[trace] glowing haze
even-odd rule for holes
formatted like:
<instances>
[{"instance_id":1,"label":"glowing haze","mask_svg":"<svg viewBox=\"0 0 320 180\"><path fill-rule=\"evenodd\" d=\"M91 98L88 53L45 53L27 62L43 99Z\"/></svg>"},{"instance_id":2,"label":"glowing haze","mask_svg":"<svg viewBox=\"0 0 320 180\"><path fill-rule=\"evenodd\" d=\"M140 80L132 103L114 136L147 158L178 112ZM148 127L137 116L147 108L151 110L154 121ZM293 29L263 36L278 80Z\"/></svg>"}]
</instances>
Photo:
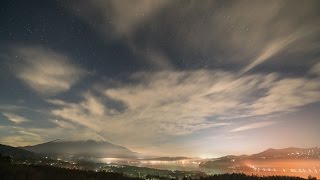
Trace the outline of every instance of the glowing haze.
<instances>
[{"instance_id":1,"label":"glowing haze","mask_svg":"<svg viewBox=\"0 0 320 180\"><path fill-rule=\"evenodd\" d=\"M201 1L144 0L74 1L29 1L17 2L6 0L1 2L0 65L0 143L15 146L20 146L46 142L54 139L75 140L105 140L125 146L134 151L145 154L176 156L213 157L229 154L248 154L269 148L300 147L319 146L320 108L320 5L319 1Z\"/></svg>"}]
</instances>

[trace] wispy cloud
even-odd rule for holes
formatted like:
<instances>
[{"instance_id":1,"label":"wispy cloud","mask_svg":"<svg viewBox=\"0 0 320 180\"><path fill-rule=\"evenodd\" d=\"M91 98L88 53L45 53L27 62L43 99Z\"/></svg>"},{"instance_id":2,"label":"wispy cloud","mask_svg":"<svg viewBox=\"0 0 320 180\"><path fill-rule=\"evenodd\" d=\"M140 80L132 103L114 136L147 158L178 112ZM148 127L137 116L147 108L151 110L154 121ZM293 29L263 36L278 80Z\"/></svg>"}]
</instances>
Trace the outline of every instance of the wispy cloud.
<instances>
[{"instance_id":1,"label":"wispy cloud","mask_svg":"<svg viewBox=\"0 0 320 180\"><path fill-rule=\"evenodd\" d=\"M55 119L56 120L51 120L51 122L57 125L62 128L69 129L74 129L77 127L71 123L70 123L66 121Z\"/></svg>"},{"instance_id":2,"label":"wispy cloud","mask_svg":"<svg viewBox=\"0 0 320 180\"><path fill-rule=\"evenodd\" d=\"M268 90L266 94L262 97L256 100L250 107L252 111L252 114L257 115L263 115L278 112L293 111L294 109L307 104L318 102L320 101L320 84L318 79L291 78L284 78L274 82L272 86Z\"/></svg>"},{"instance_id":3,"label":"wispy cloud","mask_svg":"<svg viewBox=\"0 0 320 180\"><path fill-rule=\"evenodd\" d=\"M112 38L120 39L130 47L133 52L146 59L145 63L151 65L155 68L166 69L172 68L169 58L164 53L153 48L145 49L136 45L133 39L134 34L141 28L141 25L148 21L158 14L163 8L173 3L168 0L155 1L143 0L136 1L126 0L120 0L103 1L95 0L93 1L85 1L81 2L71 1L66 4L68 10L80 16L86 22L91 25L95 25L95 30L100 33L104 33L107 38L113 37ZM80 9L80 11L75 11L75 9ZM98 18L92 18L94 17L100 17Z\"/></svg>"},{"instance_id":4,"label":"wispy cloud","mask_svg":"<svg viewBox=\"0 0 320 180\"><path fill-rule=\"evenodd\" d=\"M235 132L244 131L260 128L266 127L277 123L278 122L270 121L264 121L262 122L256 122L242 126L236 128L229 131L230 132Z\"/></svg>"},{"instance_id":5,"label":"wispy cloud","mask_svg":"<svg viewBox=\"0 0 320 180\"><path fill-rule=\"evenodd\" d=\"M13 122L17 124L23 123L26 122L30 122L30 120L21 116L11 113L1 113L6 117L7 117L8 120Z\"/></svg>"},{"instance_id":6,"label":"wispy cloud","mask_svg":"<svg viewBox=\"0 0 320 180\"><path fill-rule=\"evenodd\" d=\"M128 36L138 28L141 23L148 20L162 8L171 2L167 0L156 1L142 0L137 1L125 0L118 1L118 0L105 1L93 0L94 1L81 2L73 3L76 1L71 1L68 8L71 10L76 10L75 6L81 10L81 12L73 11L86 20L87 22L91 24L93 23L91 17L94 16L99 16L99 23L95 24L100 27L99 31L109 34L108 29L111 29L116 36L120 37L124 36Z\"/></svg>"},{"instance_id":7,"label":"wispy cloud","mask_svg":"<svg viewBox=\"0 0 320 180\"><path fill-rule=\"evenodd\" d=\"M76 3L71 2L67 9L76 13L99 32L104 32L107 37L111 36L122 40L130 46L133 52L137 52L149 62L163 69L172 68L182 58L188 68L193 68L194 62L200 54L205 57L206 65L225 66L242 66L239 73L243 74L255 67L283 55L288 55L289 49L291 54L295 54L294 49L304 49L304 53L316 50L314 43L318 41L319 28L317 2L311 1L302 5L297 1L286 3L286 1L256 2L241 2L235 1L224 3L213 1L191 1L184 3L173 1L150 1L146 0L136 1L118 1L114 0L106 2L96 0L88 2ZM292 61L288 57L282 59L279 63L289 67ZM141 40L141 34L147 34L146 38ZM170 57L172 48L176 57ZM286 11L282 9L295 9L292 11Z\"/></svg>"},{"instance_id":8,"label":"wispy cloud","mask_svg":"<svg viewBox=\"0 0 320 180\"><path fill-rule=\"evenodd\" d=\"M247 72L249 71L260 64L266 61L277 54L282 51L286 48L288 48L289 45L301 38L305 36L306 31L304 31L300 30L285 37L283 37L280 39L275 40L266 46L267 47L263 49L262 53L260 53L256 59L255 59L241 70L241 72L242 74Z\"/></svg>"},{"instance_id":9,"label":"wispy cloud","mask_svg":"<svg viewBox=\"0 0 320 180\"><path fill-rule=\"evenodd\" d=\"M320 63L318 63L314 65L309 72L309 74L312 74L320 76Z\"/></svg>"},{"instance_id":10,"label":"wispy cloud","mask_svg":"<svg viewBox=\"0 0 320 180\"><path fill-rule=\"evenodd\" d=\"M111 137L115 141L123 143L137 142L142 143L155 138L168 138L172 136L184 136L204 129L229 126L240 126L235 122L229 123L233 119L266 115L282 112L294 111L305 105L320 101L319 92L320 83L316 79L300 78L288 78L275 74L258 74L244 75L240 77L235 73L224 71L200 71L163 71L151 73L135 73L130 77L137 83L128 85L118 82L118 87L105 87L95 93L84 93L80 102L68 102L60 100L49 100L57 106L51 113L60 118L79 124L107 137ZM265 121L238 128L232 131L241 131L270 125L276 122ZM121 110L107 105L116 102L123 104Z\"/></svg>"},{"instance_id":11,"label":"wispy cloud","mask_svg":"<svg viewBox=\"0 0 320 180\"><path fill-rule=\"evenodd\" d=\"M83 101L79 103L70 103L64 102L60 100L48 100L48 102L58 106L59 107L61 107L59 109L55 109L51 111L53 115L58 116L71 121L82 125L98 132L102 130L104 128L101 124L101 117L104 117L104 113L105 107L99 102L98 98L97 98L92 95L87 93L87 94L83 95Z\"/></svg>"},{"instance_id":12,"label":"wispy cloud","mask_svg":"<svg viewBox=\"0 0 320 180\"><path fill-rule=\"evenodd\" d=\"M199 70L195 71L173 71L143 72L132 74L130 78L134 83L128 84L117 80L117 86L108 86L100 83L96 88L81 94L77 101L67 101L63 99L50 99L46 101L53 105L49 112L49 121L53 123L55 127L45 128L27 128L17 127L11 130L15 135L7 135L0 140L7 142L16 140L15 144L24 142L31 139L36 135L47 134L34 139L38 142L48 141L52 137L65 139L66 137L74 139L107 139L120 144L124 144L134 149L152 145L156 142L166 142L173 138L186 137L194 133L207 129L219 132L221 136L230 132L241 132L273 125L279 122L266 118L262 121L257 119L275 114L292 111L296 111L303 106L320 101L319 93L320 85L316 78L307 76L303 78L284 77L279 74L245 74L239 77L238 73L218 70ZM240 118L250 118L250 123L238 122Z\"/></svg>"},{"instance_id":13,"label":"wispy cloud","mask_svg":"<svg viewBox=\"0 0 320 180\"><path fill-rule=\"evenodd\" d=\"M65 91L71 88L71 86L75 84L85 73L81 68L71 63L71 59L66 56L41 47L36 47L17 47L13 49L13 51L18 59L19 59L21 64L18 68L16 72L17 77L24 81L26 84L36 91L42 94L49 95L54 94Z\"/></svg>"},{"instance_id":14,"label":"wispy cloud","mask_svg":"<svg viewBox=\"0 0 320 180\"><path fill-rule=\"evenodd\" d=\"M46 142L54 139L75 140L93 139L98 140L107 140L92 130L91 132L90 129L84 128L79 127L75 125L71 125L70 123L59 120L59 122L52 122L58 125L57 126L49 127L33 127L11 126L0 126L0 140L1 144L5 144L13 146L24 146L37 144ZM67 125L67 127L64 126Z\"/></svg>"},{"instance_id":15,"label":"wispy cloud","mask_svg":"<svg viewBox=\"0 0 320 180\"><path fill-rule=\"evenodd\" d=\"M34 136L20 135L13 135L9 136L2 136L0 139L1 143L8 145L15 146L24 146L37 144L43 142L41 138L39 137L35 138Z\"/></svg>"}]
</instances>

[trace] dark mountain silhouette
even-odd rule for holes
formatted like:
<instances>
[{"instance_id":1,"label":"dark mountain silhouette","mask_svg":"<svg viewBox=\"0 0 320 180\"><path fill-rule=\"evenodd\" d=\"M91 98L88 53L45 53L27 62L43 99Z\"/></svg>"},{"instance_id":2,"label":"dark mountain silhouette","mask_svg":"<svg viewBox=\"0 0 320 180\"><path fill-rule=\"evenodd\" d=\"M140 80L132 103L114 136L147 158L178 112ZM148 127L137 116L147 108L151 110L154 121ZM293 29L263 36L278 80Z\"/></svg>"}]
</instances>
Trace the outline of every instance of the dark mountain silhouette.
<instances>
[{"instance_id":1,"label":"dark mountain silhouette","mask_svg":"<svg viewBox=\"0 0 320 180\"><path fill-rule=\"evenodd\" d=\"M223 157L211 159L211 161L228 161L232 160L233 161L240 160L244 160L248 159L252 160L259 159L320 159L320 149L319 147L307 148L297 148L292 147L288 148L280 149L275 149L271 148L259 153L250 155L238 155L240 156L233 155L223 156Z\"/></svg>"},{"instance_id":2,"label":"dark mountain silhouette","mask_svg":"<svg viewBox=\"0 0 320 180\"><path fill-rule=\"evenodd\" d=\"M295 159L320 159L320 148L316 147L310 148L299 148L289 147L291 148L277 149L271 149L273 148L267 149L267 150L260 153L251 155L250 158L253 159L261 158L264 159L276 159L280 158Z\"/></svg>"},{"instance_id":3,"label":"dark mountain silhouette","mask_svg":"<svg viewBox=\"0 0 320 180\"><path fill-rule=\"evenodd\" d=\"M68 156L82 156L98 158L114 157L121 158L132 158L137 156L137 153L131 151L127 148L122 146L116 145L106 141L96 141L92 140L80 141L68 141L56 140L41 144L30 146L21 147L24 149L32 152L51 155Z\"/></svg>"},{"instance_id":4,"label":"dark mountain silhouette","mask_svg":"<svg viewBox=\"0 0 320 180\"><path fill-rule=\"evenodd\" d=\"M204 162L200 164L200 167L215 168L221 168L225 169L226 167L237 166L244 164L247 164L244 162L248 161L252 162L263 161L276 161L283 162L287 160L301 160L299 161L308 160L315 160L320 162L320 149L319 147L307 148L299 148L289 147L291 148L277 149L273 149L271 148L259 153L250 155L243 155L237 156L233 155L225 156L219 158L211 159L210 161Z\"/></svg>"},{"instance_id":5,"label":"dark mountain silhouette","mask_svg":"<svg viewBox=\"0 0 320 180\"><path fill-rule=\"evenodd\" d=\"M39 157L40 155L23 149L19 148L6 145L4 145L0 144L0 154L10 156L16 158L30 158Z\"/></svg>"}]
</instances>

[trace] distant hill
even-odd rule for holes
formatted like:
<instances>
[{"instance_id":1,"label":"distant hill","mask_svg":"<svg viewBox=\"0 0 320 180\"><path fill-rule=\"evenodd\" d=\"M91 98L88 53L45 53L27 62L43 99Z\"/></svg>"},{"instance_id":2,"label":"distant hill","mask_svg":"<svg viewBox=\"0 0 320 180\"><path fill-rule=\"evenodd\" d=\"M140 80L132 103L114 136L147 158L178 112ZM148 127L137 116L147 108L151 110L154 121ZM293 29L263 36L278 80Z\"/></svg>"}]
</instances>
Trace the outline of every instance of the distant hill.
<instances>
[{"instance_id":1,"label":"distant hill","mask_svg":"<svg viewBox=\"0 0 320 180\"><path fill-rule=\"evenodd\" d=\"M271 148L259 153L250 155L239 155L241 156L231 155L225 156L218 158L212 159L212 161L218 161L243 160L248 159L252 160L259 159L320 159L320 149L319 147L307 148L298 148L290 147L292 148L277 149L273 149Z\"/></svg>"},{"instance_id":2,"label":"distant hill","mask_svg":"<svg viewBox=\"0 0 320 180\"><path fill-rule=\"evenodd\" d=\"M98 158L132 158L137 156L137 153L131 151L127 148L122 146L116 145L106 141L96 141L92 140L80 141L68 141L56 140L32 146L26 146L21 148L36 153L46 154L50 155L73 156L82 156Z\"/></svg>"},{"instance_id":3,"label":"distant hill","mask_svg":"<svg viewBox=\"0 0 320 180\"><path fill-rule=\"evenodd\" d=\"M30 158L39 157L40 155L23 149L19 148L6 145L0 144L0 154L5 155L6 155L16 158Z\"/></svg>"},{"instance_id":4,"label":"distant hill","mask_svg":"<svg viewBox=\"0 0 320 180\"><path fill-rule=\"evenodd\" d=\"M296 148L290 147L292 148L277 149L273 149L271 148L259 153L250 155L243 155L237 156L233 155L225 156L218 158L213 159L209 161L201 163L199 167L206 167L210 168L215 167L213 168L221 167L223 168L237 165L242 164L242 162L250 161L250 162L254 161L269 160L281 161L288 160L320 160L320 149L319 147L309 148Z\"/></svg>"},{"instance_id":5,"label":"distant hill","mask_svg":"<svg viewBox=\"0 0 320 180\"><path fill-rule=\"evenodd\" d=\"M320 159L320 148L316 147L310 148L298 148L290 147L292 148L276 149L272 149L272 148L257 154L254 154L248 157L252 158L250 159L277 159L281 158L290 159Z\"/></svg>"}]
</instances>

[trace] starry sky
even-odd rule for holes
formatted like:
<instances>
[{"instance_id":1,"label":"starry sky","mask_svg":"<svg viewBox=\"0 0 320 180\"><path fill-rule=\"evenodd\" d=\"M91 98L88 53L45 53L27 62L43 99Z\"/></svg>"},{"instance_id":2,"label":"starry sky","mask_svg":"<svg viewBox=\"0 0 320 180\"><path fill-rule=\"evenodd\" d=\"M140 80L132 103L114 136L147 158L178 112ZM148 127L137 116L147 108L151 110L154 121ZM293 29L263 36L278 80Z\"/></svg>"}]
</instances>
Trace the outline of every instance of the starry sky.
<instances>
[{"instance_id":1,"label":"starry sky","mask_svg":"<svg viewBox=\"0 0 320 180\"><path fill-rule=\"evenodd\" d=\"M56 139L71 140L105 140L125 146L134 151L145 154L174 156L179 155L199 157L215 157L228 154L248 154L258 152L268 148L301 147L310 147L319 146L320 124L320 1L314 0L302 1L296 0L242 1L142 0L94 0L90 1L78 0L63 1L21 0L1 0L0 10L0 143L15 146L21 146L40 143Z\"/></svg>"}]
</instances>

